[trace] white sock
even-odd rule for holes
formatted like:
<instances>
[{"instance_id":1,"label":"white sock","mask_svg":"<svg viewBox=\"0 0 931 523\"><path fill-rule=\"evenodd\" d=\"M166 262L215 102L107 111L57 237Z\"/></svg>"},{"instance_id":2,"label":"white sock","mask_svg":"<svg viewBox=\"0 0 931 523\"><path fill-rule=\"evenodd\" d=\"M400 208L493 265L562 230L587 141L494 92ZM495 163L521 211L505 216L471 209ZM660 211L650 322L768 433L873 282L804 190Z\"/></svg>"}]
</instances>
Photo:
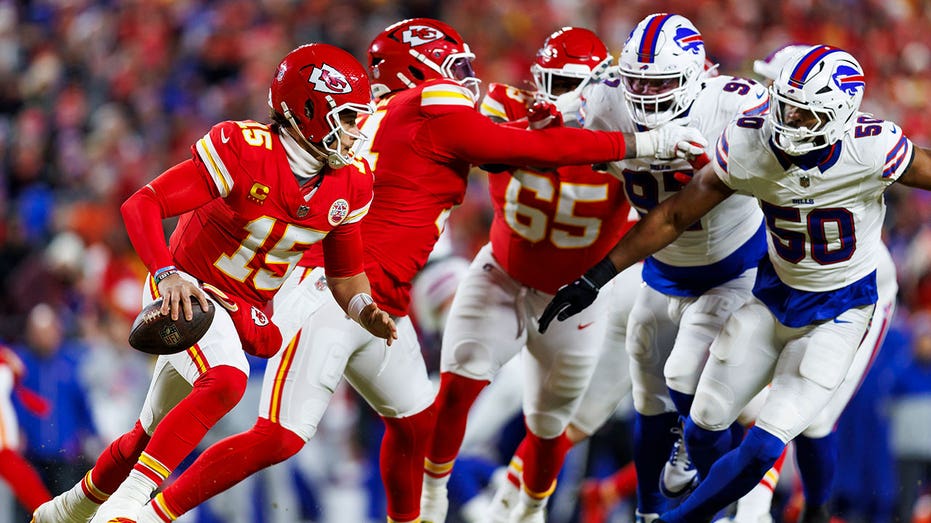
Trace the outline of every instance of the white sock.
<instances>
[{"instance_id":1,"label":"white sock","mask_svg":"<svg viewBox=\"0 0 931 523\"><path fill-rule=\"evenodd\" d=\"M157 514L152 506L152 502L149 502L142 508L138 514L137 519L137 523L164 523L163 521Z\"/></svg>"},{"instance_id":2,"label":"white sock","mask_svg":"<svg viewBox=\"0 0 931 523\"><path fill-rule=\"evenodd\" d=\"M522 488L519 496L520 504L530 510L536 511L546 505L548 497L541 498L537 498L530 495Z\"/></svg>"},{"instance_id":3,"label":"white sock","mask_svg":"<svg viewBox=\"0 0 931 523\"><path fill-rule=\"evenodd\" d=\"M757 523L770 514L770 512L773 496L773 492L768 485L761 483L756 485L753 489L739 500L737 504L737 511L733 519L734 523Z\"/></svg>"},{"instance_id":4,"label":"white sock","mask_svg":"<svg viewBox=\"0 0 931 523\"><path fill-rule=\"evenodd\" d=\"M118 498L122 500L132 500L141 506L149 502L152 494L158 486L155 482L145 475L137 470L133 470L127 478L110 498Z\"/></svg>"},{"instance_id":5,"label":"white sock","mask_svg":"<svg viewBox=\"0 0 931 523\"><path fill-rule=\"evenodd\" d=\"M432 491L441 490L446 491L451 474L446 474L440 477L438 477L425 473L424 472L423 487L426 491L428 489Z\"/></svg>"}]
</instances>

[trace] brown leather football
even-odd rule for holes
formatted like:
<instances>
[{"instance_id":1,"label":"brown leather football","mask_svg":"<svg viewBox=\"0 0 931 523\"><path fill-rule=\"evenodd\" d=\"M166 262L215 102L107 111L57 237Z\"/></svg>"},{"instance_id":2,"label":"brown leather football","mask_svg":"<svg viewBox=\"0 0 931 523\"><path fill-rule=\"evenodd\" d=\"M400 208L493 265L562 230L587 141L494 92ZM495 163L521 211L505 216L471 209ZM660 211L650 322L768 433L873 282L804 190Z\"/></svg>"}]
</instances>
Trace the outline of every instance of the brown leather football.
<instances>
[{"instance_id":1,"label":"brown leather football","mask_svg":"<svg viewBox=\"0 0 931 523\"><path fill-rule=\"evenodd\" d=\"M159 298L143 308L132 324L129 340L130 345L137 350L154 355L170 355L186 350L197 343L210 327L215 313L215 307L212 301L208 300L208 309L205 313L195 300L193 306L193 317L189 322L182 315L174 322L169 315L162 315L160 309L163 300Z\"/></svg>"}]
</instances>

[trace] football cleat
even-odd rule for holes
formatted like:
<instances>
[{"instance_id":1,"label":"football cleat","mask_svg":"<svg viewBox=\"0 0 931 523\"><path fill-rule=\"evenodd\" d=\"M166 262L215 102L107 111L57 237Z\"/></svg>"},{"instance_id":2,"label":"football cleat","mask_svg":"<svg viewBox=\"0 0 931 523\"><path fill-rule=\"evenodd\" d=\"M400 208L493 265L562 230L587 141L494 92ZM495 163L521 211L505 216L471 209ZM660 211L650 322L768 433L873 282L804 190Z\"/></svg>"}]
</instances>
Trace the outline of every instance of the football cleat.
<instances>
[{"instance_id":1,"label":"football cleat","mask_svg":"<svg viewBox=\"0 0 931 523\"><path fill-rule=\"evenodd\" d=\"M635 523L656 523L660 522L659 518L659 514L655 513L641 513L638 509L635 513Z\"/></svg>"},{"instance_id":2,"label":"football cleat","mask_svg":"<svg viewBox=\"0 0 931 523\"><path fill-rule=\"evenodd\" d=\"M512 511L507 523L545 523L546 519L546 503L537 504L536 506L530 506L520 501Z\"/></svg>"},{"instance_id":3,"label":"football cleat","mask_svg":"<svg viewBox=\"0 0 931 523\"><path fill-rule=\"evenodd\" d=\"M672 447L669 459L661 471L659 486L661 493L668 498L678 498L694 490L698 483L698 474L686 450L681 429L677 428L672 430L679 435Z\"/></svg>"},{"instance_id":4,"label":"football cleat","mask_svg":"<svg viewBox=\"0 0 931 523\"><path fill-rule=\"evenodd\" d=\"M79 495L72 489L61 494L39 506L32 515L31 523L86 523L90 521L99 506L84 495Z\"/></svg>"},{"instance_id":5,"label":"football cleat","mask_svg":"<svg viewBox=\"0 0 931 523\"><path fill-rule=\"evenodd\" d=\"M511 512L518 503L519 495L519 487L515 486L511 481L507 479L506 474L500 474L496 473L497 481L498 485L491 503L488 508L488 520L492 523L508 523Z\"/></svg>"}]
</instances>

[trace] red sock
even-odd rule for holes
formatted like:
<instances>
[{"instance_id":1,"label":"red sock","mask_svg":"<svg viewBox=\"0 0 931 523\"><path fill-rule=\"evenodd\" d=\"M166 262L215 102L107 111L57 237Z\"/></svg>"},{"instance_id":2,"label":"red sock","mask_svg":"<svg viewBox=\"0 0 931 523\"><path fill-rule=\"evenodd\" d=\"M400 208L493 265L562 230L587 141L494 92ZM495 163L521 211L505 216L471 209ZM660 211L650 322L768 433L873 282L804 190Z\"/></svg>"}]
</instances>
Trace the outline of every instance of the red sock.
<instances>
[{"instance_id":1,"label":"red sock","mask_svg":"<svg viewBox=\"0 0 931 523\"><path fill-rule=\"evenodd\" d=\"M142 458L133 468L159 484L194 450L208 431L239 402L245 390L247 378L243 372L235 367L223 365L211 368L195 381L192 391L166 414L155 430Z\"/></svg>"},{"instance_id":2,"label":"red sock","mask_svg":"<svg viewBox=\"0 0 931 523\"><path fill-rule=\"evenodd\" d=\"M435 419L433 405L422 411L406 418L393 418L383 417L386 430L382 440L380 456L380 470L386 493L388 518L393 521L412 521L418 518L420 510L420 501L423 479L423 467L426 448Z\"/></svg>"},{"instance_id":3,"label":"red sock","mask_svg":"<svg viewBox=\"0 0 931 523\"><path fill-rule=\"evenodd\" d=\"M138 420L132 429L112 442L109 446L98 458L92 470L82 481L82 485L85 495L97 503L102 503L109 495L113 493L129 474L150 439Z\"/></svg>"},{"instance_id":4,"label":"red sock","mask_svg":"<svg viewBox=\"0 0 931 523\"><path fill-rule=\"evenodd\" d=\"M490 382L486 380L476 380L457 375L449 372L443 372L441 376L440 388L434 404L436 408L436 423L426 456L431 463L439 465L451 462L456 458L465 433L468 413L477 396ZM452 469L440 474L448 474Z\"/></svg>"},{"instance_id":5,"label":"red sock","mask_svg":"<svg viewBox=\"0 0 931 523\"><path fill-rule=\"evenodd\" d=\"M525 438L528 443L523 463L522 483L526 491L534 497L547 497L555 486L555 479L572 444L564 432L555 438L543 439L535 435L528 429Z\"/></svg>"},{"instance_id":6,"label":"red sock","mask_svg":"<svg viewBox=\"0 0 931 523\"><path fill-rule=\"evenodd\" d=\"M762 484L769 488L770 491L774 491L777 483L781 474L781 471L783 467L787 452L787 448L786 448L771 468L760 482Z\"/></svg>"},{"instance_id":7,"label":"red sock","mask_svg":"<svg viewBox=\"0 0 931 523\"><path fill-rule=\"evenodd\" d=\"M633 496L636 492L637 482L636 469L632 460L616 472L604 480L606 482L611 485L611 490L617 494L618 499L624 499Z\"/></svg>"},{"instance_id":8,"label":"red sock","mask_svg":"<svg viewBox=\"0 0 931 523\"><path fill-rule=\"evenodd\" d=\"M0 454L0 475L6 482L13 492L17 500L31 513L43 503L53 498L33 466L19 454L9 449L1 449Z\"/></svg>"},{"instance_id":9,"label":"red sock","mask_svg":"<svg viewBox=\"0 0 931 523\"><path fill-rule=\"evenodd\" d=\"M242 480L258 471L285 460L297 453L305 443L301 436L263 418L259 418L255 425L248 431L228 437L212 445L201 454L188 469L163 491L155 506L157 510L168 511L175 519L213 496L228 489Z\"/></svg>"},{"instance_id":10,"label":"red sock","mask_svg":"<svg viewBox=\"0 0 931 523\"><path fill-rule=\"evenodd\" d=\"M521 484L521 479L523 472L523 468L529 448L529 441L525 436L521 441L510 461L507 469L506 478L515 486L520 488Z\"/></svg>"}]
</instances>

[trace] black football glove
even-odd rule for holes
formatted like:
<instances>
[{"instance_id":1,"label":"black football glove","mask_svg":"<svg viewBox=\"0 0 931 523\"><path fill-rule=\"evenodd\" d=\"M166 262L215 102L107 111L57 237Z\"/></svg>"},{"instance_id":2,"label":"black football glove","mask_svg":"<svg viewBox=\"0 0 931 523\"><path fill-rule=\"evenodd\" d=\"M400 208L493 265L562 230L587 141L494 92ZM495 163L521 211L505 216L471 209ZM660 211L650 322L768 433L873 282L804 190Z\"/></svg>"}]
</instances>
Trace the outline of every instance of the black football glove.
<instances>
[{"instance_id":1,"label":"black football glove","mask_svg":"<svg viewBox=\"0 0 931 523\"><path fill-rule=\"evenodd\" d=\"M538 330L541 334L545 332L554 318L563 321L569 317L577 314L592 304L598 296L599 290L613 278L618 272L610 259L606 257L579 278L571 283L560 288L545 309L539 320Z\"/></svg>"}]
</instances>

